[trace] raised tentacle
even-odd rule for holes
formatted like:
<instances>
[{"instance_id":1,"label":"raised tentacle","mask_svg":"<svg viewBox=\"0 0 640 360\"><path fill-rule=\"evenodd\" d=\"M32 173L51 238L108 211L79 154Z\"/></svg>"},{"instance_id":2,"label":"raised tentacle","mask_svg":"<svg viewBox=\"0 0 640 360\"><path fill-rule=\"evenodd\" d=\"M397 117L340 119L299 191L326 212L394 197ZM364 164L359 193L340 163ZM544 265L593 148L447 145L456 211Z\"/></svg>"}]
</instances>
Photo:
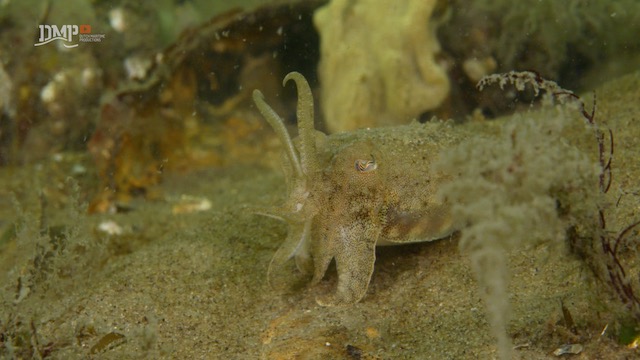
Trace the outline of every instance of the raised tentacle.
<instances>
[{"instance_id":1,"label":"raised tentacle","mask_svg":"<svg viewBox=\"0 0 640 360\"><path fill-rule=\"evenodd\" d=\"M303 173L301 164L295 147L281 117L265 102L263 93L256 89L253 92L253 98L254 102L263 116L274 130L284 147L287 155L297 178L301 178Z\"/></svg>"},{"instance_id":2,"label":"raised tentacle","mask_svg":"<svg viewBox=\"0 0 640 360\"><path fill-rule=\"evenodd\" d=\"M296 85L298 93L297 118L300 141L300 150L301 164L303 171L307 174L311 174L316 172L318 165L316 150L316 146L314 122L314 107L313 96L309 85L303 75L297 72L291 72L284 77L283 86L290 80L294 81Z\"/></svg>"}]
</instances>

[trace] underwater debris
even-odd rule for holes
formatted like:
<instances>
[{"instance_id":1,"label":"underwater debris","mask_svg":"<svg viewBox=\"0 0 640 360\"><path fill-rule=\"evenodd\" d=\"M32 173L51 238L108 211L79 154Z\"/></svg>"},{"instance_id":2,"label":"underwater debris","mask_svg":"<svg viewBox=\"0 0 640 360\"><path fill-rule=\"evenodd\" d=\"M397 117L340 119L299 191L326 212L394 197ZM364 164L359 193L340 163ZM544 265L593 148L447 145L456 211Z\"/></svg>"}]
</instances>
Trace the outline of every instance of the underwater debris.
<instances>
[{"instance_id":1,"label":"underwater debris","mask_svg":"<svg viewBox=\"0 0 640 360\"><path fill-rule=\"evenodd\" d=\"M109 23L113 29L117 32L122 33L127 29L129 25L127 17L127 12L123 7L118 7L109 11L108 15L109 19Z\"/></svg>"},{"instance_id":2,"label":"underwater debris","mask_svg":"<svg viewBox=\"0 0 640 360\"><path fill-rule=\"evenodd\" d=\"M13 85L11 79L4 69L3 65L0 61L0 165L6 164L11 156L10 154L11 150L11 146L6 143L11 143L10 134L12 133L10 117L14 116L14 112L11 94L13 90Z\"/></svg>"},{"instance_id":3,"label":"underwater debris","mask_svg":"<svg viewBox=\"0 0 640 360\"><path fill-rule=\"evenodd\" d=\"M356 346L349 344L345 347L346 354L347 354L349 359L356 360L380 360L380 358L379 357L369 353L362 349Z\"/></svg>"},{"instance_id":4,"label":"underwater debris","mask_svg":"<svg viewBox=\"0 0 640 360\"><path fill-rule=\"evenodd\" d=\"M172 207L172 214L184 214L196 212L206 211L211 209L212 205L211 201L204 197L199 197L187 195L181 195L179 199Z\"/></svg>"},{"instance_id":5,"label":"underwater debris","mask_svg":"<svg viewBox=\"0 0 640 360\"><path fill-rule=\"evenodd\" d=\"M0 63L0 115L7 113L12 113L13 111L11 107L12 105L11 92L12 94L13 87L11 79L5 70L3 65L4 64Z\"/></svg>"},{"instance_id":6,"label":"underwater debris","mask_svg":"<svg viewBox=\"0 0 640 360\"><path fill-rule=\"evenodd\" d=\"M568 355L568 354L572 355L576 355L581 353L583 350L583 346L580 344L565 344L553 351L553 354L556 356Z\"/></svg>"},{"instance_id":7,"label":"underwater debris","mask_svg":"<svg viewBox=\"0 0 640 360\"><path fill-rule=\"evenodd\" d=\"M112 236L119 236L123 234L124 232L123 228L117 223L115 221L111 220L107 220L98 224L97 229L99 231L107 235Z\"/></svg>"},{"instance_id":8,"label":"underwater debris","mask_svg":"<svg viewBox=\"0 0 640 360\"><path fill-rule=\"evenodd\" d=\"M109 349L113 349L114 347L122 345L126 341L126 337L122 334L115 332L110 332L101 337L96 344L91 347L89 354L96 354L101 353Z\"/></svg>"},{"instance_id":9,"label":"underwater debris","mask_svg":"<svg viewBox=\"0 0 640 360\"><path fill-rule=\"evenodd\" d=\"M349 356L353 359L356 360L360 360L362 359L363 351L359 348L350 344L346 346L346 351Z\"/></svg>"},{"instance_id":10,"label":"underwater debris","mask_svg":"<svg viewBox=\"0 0 640 360\"><path fill-rule=\"evenodd\" d=\"M568 329L574 334L578 334L577 328L573 320L571 313L562 300L561 299L560 306L561 304L561 309L563 316L564 326Z\"/></svg>"}]
</instances>

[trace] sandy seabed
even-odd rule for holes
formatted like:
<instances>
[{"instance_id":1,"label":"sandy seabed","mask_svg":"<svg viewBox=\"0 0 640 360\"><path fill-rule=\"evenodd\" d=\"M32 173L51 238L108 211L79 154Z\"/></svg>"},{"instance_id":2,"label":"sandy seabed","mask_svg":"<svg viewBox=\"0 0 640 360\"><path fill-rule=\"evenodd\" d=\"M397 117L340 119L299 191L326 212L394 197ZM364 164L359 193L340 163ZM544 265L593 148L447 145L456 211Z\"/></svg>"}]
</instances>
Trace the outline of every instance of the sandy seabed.
<instances>
[{"instance_id":1,"label":"sandy seabed","mask_svg":"<svg viewBox=\"0 0 640 360\"><path fill-rule=\"evenodd\" d=\"M249 213L244 206L280 204L285 190L280 170L256 166L235 166L167 176L161 187L163 199L134 203L130 212L112 215L82 216L78 235L87 249L79 259L87 263L80 268L55 263L62 269L77 269L63 275L55 271L30 287L15 280L33 273L34 243L19 244L23 237L4 236L0 242L3 306L0 317L5 348L0 349L0 358L11 355L8 349L40 348L40 355L62 359L91 357L109 359L148 358L218 359L496 359L497 355L482 301L467 257L458 251L457 235L435 242L378 249L374 275L364 300L350 307L328 308L317 305L314 297L334 290L337 278L333 268L319 285L286 293L275 292L266 284L266 271L271 257L288 232L284 223ZM510 253L510 300L512 311L509 333L521 359L555 358L553 351L566 343L580 343L584 349L576 358L628 359L639 355L636 350L627 349L613 339L615 316L609 310L610 300L581 261L561 248L543 246ZM640 172L640 74L632 74L598 88L598 120L606 123L615 133L614 188L636 193ZM23 184L41 167L1 170L3 232L16 220L11 199L14 195L27 210L38 206ZM171 210L182 194L211 200L212 208L205 211L177 214ZM110 237L92 231L108 219L123 228L123 234ZM578 333L566 328L560 302L570 311ZM50 222L71 226L62 214L52 214ZM109 250L91 250L91 242L109 244ZM638 215L637 204L628 211ZM600 334L608 324L613 328Z\"/></svg>"}]
</instances>

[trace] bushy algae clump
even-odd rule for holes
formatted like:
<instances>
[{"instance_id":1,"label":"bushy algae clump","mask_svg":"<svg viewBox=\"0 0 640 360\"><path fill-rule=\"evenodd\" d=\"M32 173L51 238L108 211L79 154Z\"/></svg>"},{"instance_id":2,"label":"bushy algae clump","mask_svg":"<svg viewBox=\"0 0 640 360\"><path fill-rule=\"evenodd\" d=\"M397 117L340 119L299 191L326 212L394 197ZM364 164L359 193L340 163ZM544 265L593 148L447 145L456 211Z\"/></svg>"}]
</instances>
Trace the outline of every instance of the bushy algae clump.
<instances>
[{"instance_id":1,"label":"bushy algae clump","mask_svg":"<svg viewBox=\"0 0 640 360\"><path fill-rule=\"evenodd\" d=\"M640 318L640 300L635 276L624 266L622 248L638 245L628 239L640 224L636 219L617 231L611 231L607 225L611 206L605 196L612 185L613 133L596 122L595 99L592 111L587 111L581 98L532 72L512 72L488 76L480 82L479 88L498 82L501 88L510 83L521 91L529 85L535 94L545 92L545 100L562 103L563 107L546 107L536 114L518 114L502 125L499 137L473 137L449 151L444 152L435 168L445 172L458 171L459 176L442 186L440 194L452 204L453 216L464 224L461 234L460 249L468 253L486 303L490 323L497 338L500 357L506 359L511 357L512 348L506 332L509 315L507 295L508 251L516 249L527 249L539 243L562 245L581 257L608 291L617 296L635 319ZM593 152L584 151L591 148Z\"/></svg>"},{"instance_id":2,"label":"bushy algae clump","mask_svg":"<svg viewBox=\"0 0 640 360\"><path fill-rule=\"evenodd\" d=\"M558 199L572 197L565 201L580 200L578 196L588 194L587 189L592 188L596 169L586 155L564 141L561 136L567 117L560 112L542 121L524 115L515 117L511 122L504 124L497 138L472 138L444 154L436 166L443 171L459 171L459 176L441 188L440 194L451 203L454 217L468 225L461 230L460 249L470 255L472 265L487 305L489 320L498 339L501 358L508 359L511 347L506 332L509 309L507 289L508 259L507 255L510 250L530 247L543 241L562 242L569 219L559 215Z\"/></svg>"},{"instance_id":3,"label":"bushy algae clump","mask_svg":"<svg viewBox=\"0 0 640 360\"><path fill-rule=\"evenodd\" d=\"M69 293L86 284L96 269L103 264L107 251L103 243L92 239L86 226L86 219L83 214L85 210L79 201L79 185L70 177L62 189L70 193L67 206L56 210L68 221L67 225L54 225L50 223L50 211L47 207L47 198L43 190L40 194L40 213L37 217L28 212L15 200L13 205L18 215L11 241L16 245L1 244L1 251L11 254L11 260L15 264L3 279L8 281L0 284L0 354L0 358L43 358L60 349L66 347L73 335L65 326L64 305L49 306L48 303L58 303Z\"/></svg>"}]
</instances>

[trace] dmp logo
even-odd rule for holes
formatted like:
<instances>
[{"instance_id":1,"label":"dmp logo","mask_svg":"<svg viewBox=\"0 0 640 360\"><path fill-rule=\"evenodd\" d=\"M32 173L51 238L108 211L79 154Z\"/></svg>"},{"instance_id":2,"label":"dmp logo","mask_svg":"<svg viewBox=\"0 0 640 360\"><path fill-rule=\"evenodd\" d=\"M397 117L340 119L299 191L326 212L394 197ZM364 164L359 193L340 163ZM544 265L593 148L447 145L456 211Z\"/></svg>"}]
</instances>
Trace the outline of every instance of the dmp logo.
<instances>
[{"instance_id":1,"label":"dmp logo","mask_svg":"<svg viewBox=\"0 0 640 360\"><path fill-rule=\"evenodd\" d=\"M67 48L73 48L78 46L78 44L67 44L73 42L73 36L80 34L91 34L91 25L64 25L60 27L53 25L39 25L39 42L33 45L36 46L41 46L57 40L63 41L63 45Z\"/></svg>"}]
</instances>

